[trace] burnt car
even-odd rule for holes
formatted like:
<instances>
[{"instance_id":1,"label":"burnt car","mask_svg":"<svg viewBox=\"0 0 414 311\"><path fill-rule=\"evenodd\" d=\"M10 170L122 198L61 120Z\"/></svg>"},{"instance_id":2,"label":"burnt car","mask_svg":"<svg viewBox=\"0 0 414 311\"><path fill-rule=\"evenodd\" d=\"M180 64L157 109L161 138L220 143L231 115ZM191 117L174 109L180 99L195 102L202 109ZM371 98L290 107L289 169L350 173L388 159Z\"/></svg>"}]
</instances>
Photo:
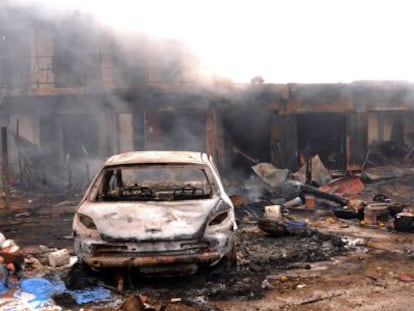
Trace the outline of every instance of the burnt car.
<instances>
[{"instance_id":1,"label":"burnt car","mask_svg":"<svg viewBox=\"0 0 414 311\"><path fill-rule=\"evenodd\" d=\"M234 232L237 226L235 221L233 205L224 189L214 162L206 153L179 151L135 151L112 156L108 159L87 190L75 213L73 223L75 253L82 262L93 268L129 267L144 273L173 272L195 273L200 265L212 266L223 260L233 264L235 260Z\"/></svg>"}]
</instances>

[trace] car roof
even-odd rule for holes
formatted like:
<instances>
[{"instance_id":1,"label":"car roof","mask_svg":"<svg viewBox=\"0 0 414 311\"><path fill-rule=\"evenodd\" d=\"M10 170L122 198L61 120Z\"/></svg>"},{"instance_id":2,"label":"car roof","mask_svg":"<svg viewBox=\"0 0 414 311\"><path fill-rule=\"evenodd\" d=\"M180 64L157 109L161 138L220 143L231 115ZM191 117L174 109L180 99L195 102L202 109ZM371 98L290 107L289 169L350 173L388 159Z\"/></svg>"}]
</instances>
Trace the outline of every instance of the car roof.
<instances>
[{"instance_id":1,"label":"car roof","mask_svg":"<svg viewBox=\"0 0 414 311\"><path fill-rule=\"evenodd\" d=\"M111 156L105 163L105 166L128 164L161 163L184 163L201 164L205 164L209 162L207 154L202 152L178 151L132 151Z\"/></svg>"}]
</instances>

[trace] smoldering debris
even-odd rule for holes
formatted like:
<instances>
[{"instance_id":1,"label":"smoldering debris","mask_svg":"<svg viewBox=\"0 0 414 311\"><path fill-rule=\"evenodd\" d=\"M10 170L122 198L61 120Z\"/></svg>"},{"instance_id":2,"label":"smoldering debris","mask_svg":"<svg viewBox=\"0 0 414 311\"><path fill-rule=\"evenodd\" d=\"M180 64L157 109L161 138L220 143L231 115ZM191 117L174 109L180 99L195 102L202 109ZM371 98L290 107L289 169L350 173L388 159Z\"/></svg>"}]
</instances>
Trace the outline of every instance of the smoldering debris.
<instances>
[{"instance_id":1,"label":"smoldering debris","mask_svg":"<svg viewBox=\"0 0 414 311\"><path fill-rule=\"evenodd\" d=\"M311 158L308 162L301 166L299 170L294 174L295 179L303 183L307 183L307 178L310 178L309 183L314 183L318 185L324 185L330 182L332 178L329 171L322 162L318 154ZM310 169L308 173L309 167ZM306 175L309 174L309 176Z\"/></svg>"},{"instance_id":2,"label":"smoldering debris","mask_svg":"<svg viewBox=\"0 0 414 311\"><path fill-rule=\"evenodd\" d=\"M290 173L288 169L285 169L281 170L276 168L270 163L260 163L252 167L252 170L268 185L273 188L279 187L281 185L287 180Z\"/></svg>"},{"instance_id":3,"label":"smoldering debris","mask_svg":"<svg viewBox=\"0 0 414 311\"><path fill-rule=\"evenodd\" d=\"M236 199L236 216L240 225L256 224L264 231L275 236L282 236L290 233L286 222L302 220L306 217L310 217L316 220L324 216L334 216L340 219L353 220L355 224L359 224L380 229L412 232L414 209L412 205L412 192L409 183L414 178L413 169L391 166L367 168L358 172L343 172L327 170L317 157L315 157L317 165L312 165L308 172L305 167L293 174L285 170L280 170L269 163L260 163L252 167L255 174L246 181L243 191L232 197ZM270 219L266 213L266 208L272 206L279 207L281 219ZM310 179L304 177L305 174L310 174ZM296 180L299 175L301 180ZM307 180L309 184L302 181ZM331 176L336 176L333 180Z\"/></svg>"}]
</instances>

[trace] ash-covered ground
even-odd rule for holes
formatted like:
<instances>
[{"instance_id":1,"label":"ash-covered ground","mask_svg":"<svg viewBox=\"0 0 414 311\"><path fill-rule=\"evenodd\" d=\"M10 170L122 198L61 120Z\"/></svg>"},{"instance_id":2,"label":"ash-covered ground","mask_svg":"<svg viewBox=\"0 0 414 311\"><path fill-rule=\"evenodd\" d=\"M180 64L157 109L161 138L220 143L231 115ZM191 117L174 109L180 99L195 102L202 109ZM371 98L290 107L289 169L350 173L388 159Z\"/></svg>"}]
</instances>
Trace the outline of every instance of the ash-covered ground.
<instances>
[{"instance_id":1,"label":"ash-covered ground","mask_svg":"<svg viewBox=\"0 0 414 311\"><path fill-rule=\"evenodd\" d=\"M268 234L259 228L258 221L263 215L264 206L273 203L268 201L258 201L236 208L239 227L237 231L237 267L231 267L221 264L213 268L204 268L194 275L169 278L145 278L128 270L123 292L116 291L116 278L118 271L97 273L81 268L54 269L47 266L27 272L30 277L43 277L51 281L65 281L68 287L85 288L97 285L103 286L111 291L111 296L107 299L79 305L70 295L63 293L53 297L57 306L64 310L118 310L130 295L140 295L146 303L146 310L178 310L335 310L344 309L367 310L410 310L414 289L414 264L412 260L414 252L414 240L411 232L397 232L388 227L362 225L357 219L346 220L337 218L326 206L296 213L292 211L287 216L298 221L305 221L308 225L287 235L279 236ZM81 195L60 195L55 197L24 193L19 195L13 212L3 216L0 222L0 232L17 242L23 252L38 258L42 263L46 260L40 245L53 249L66 248L72 252L71 230L73 211ZM400 201L410 204L411 184L405 184L405 178L401 185L396 181L382 182L366 188L365 194L368 199L380 191L395 199L401 197Z\"/></svg>"},{"instance_id":2,"label":"ash-covered ground","mask_svg":"<svg viewBox=\"0 0 414 311\"><path fill-rule=\"evenodd\" d=\"M284 273L289 270L299 268L310 269L310 262L324 261L347 251L340 237L333 235L321 233L315 230L305 230L279 237L273 236L264 232L258 228L257 223L240 223L236 234L238 267L229 266L224 263L212 268L201 268L196 275L164 278L144 278L133 271L126 271L124 290L122 297L131 293L145 294L165 306L174 297L180 297L181 304L195 308L217 309L211 302L224 300L245 301L258 299L263 297L269 288L267 276ZM49 213L45 213L46 209L41 207L34 208L30 216L25 214L4 217L0 225L0 229L8 238L16 240L24 253L31 254L42 261L42 252L37 249L41 245L58 249L63 248L72 249L72 240L70 240L72 215L70 211L75 205L75 201L66 200L62 203L54 204L47 202L54 208L48 208ZM76 266L70 270L62 271L49 271L39 274L52 281L58 279L64 280L69 288L85 288L98 285L103 285L114 290L114 298L112 303L120 297L116 290L116 279L117 271L113 270L98 273ZM56 303L64 308L75 309L80 307L65 294L54 297ZM96 303L102 307L110 305L108 301ZM262 205L256 203L255 210L262 210Z\"/></svg>"}]
</instances>

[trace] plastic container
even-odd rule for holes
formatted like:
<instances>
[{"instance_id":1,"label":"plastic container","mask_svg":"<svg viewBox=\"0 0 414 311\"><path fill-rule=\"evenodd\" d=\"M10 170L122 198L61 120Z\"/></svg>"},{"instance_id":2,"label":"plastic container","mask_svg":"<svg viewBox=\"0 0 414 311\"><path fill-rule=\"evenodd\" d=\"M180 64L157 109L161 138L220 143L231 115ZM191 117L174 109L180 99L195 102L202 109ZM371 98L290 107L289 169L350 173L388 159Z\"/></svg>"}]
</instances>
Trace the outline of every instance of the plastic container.
<instances>
[{"instance_id":1,"label":"plastic container","mask_svg":"<svg viewBox=\"0 0 414 311\"><path fill-rule=\"evenodd\" d=\"M364 209L364 220L366 224L371 225L376 225L380 219L386 220L384 219L388 218L388 216L389 212L388 207L389 203L374 203L367 205Z\"/></svg>"}]
</instances>

